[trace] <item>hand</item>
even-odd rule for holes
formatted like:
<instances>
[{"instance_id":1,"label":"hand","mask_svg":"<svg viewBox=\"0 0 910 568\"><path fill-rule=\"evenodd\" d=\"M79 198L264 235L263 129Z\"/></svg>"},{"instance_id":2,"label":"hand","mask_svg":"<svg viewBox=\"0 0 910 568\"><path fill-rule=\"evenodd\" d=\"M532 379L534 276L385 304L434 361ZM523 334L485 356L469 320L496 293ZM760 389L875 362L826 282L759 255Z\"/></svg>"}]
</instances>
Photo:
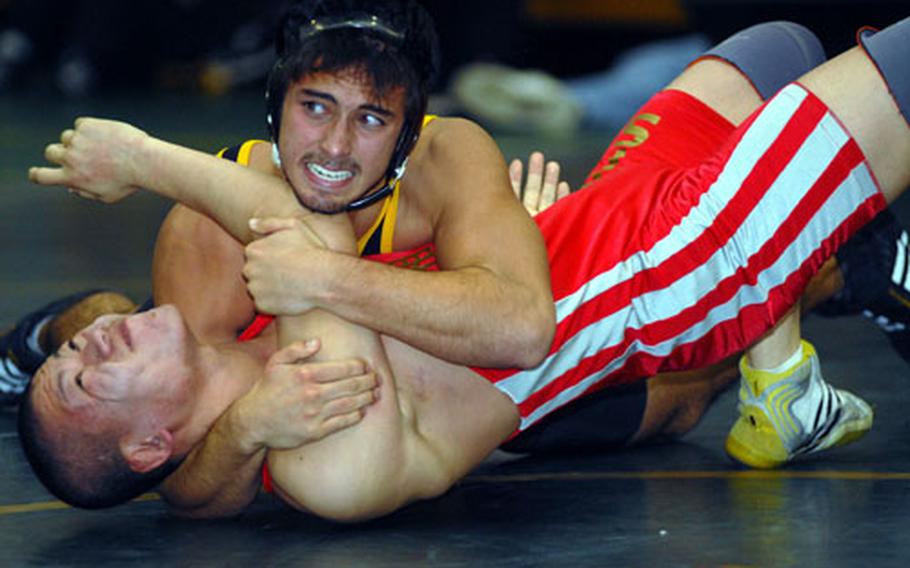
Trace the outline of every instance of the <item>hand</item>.
<instances>
[{"instance_id":1,"label":"hand","mask_svg":"<svg viewBox=\"0 0 910 568\"><path fill-rule=\"evenodd\" d=\"M528 158L528 175L524 188L522 188L523 164L521 160L516 159L511 162L509 169L510 178L514 193L532 216L544 211L557 201L570 194L570 188L567 182L559 181L560 169L559 163L555 161L548 162L544 172L544 155L540 152L533 152Z\"/></svg>"},{"instance_id":2,"label":"hand","mask_svg":"<svg viewBox=\"0 0 910 568\"><path fill-rule=\"evenodd\" d=\"M247 284L247 288L259 312L278 315L299 315L314 307L312 297L317 289L319 277L326 260L325 256L332 254L326 251L316 235L301 220L292 218L251 219L250 228L259 238L245 246L246 261L242 272Z\"/></svg>"},{"instance_id":3,"label":"hand","mask_svg":"<svg viewBox=\"0 0 910 568\"><path fill-rule=\"evenodd\" d=\"M138 189L135 179L135 155L149 135L142 131L122 122L89 118L80 118L75 121L74 129L65 130L61 135L60 142L47 145L44 158L60 167L32 167L29 171L29 178L32 182L44 185L58 185L68 187L70 191L84 198L112 203L127 197Z\"/></svg>"},{"instance_id":4,"label":"hand","mask_svg":"<svg viewBox=\"0 0 910 568\"><path fill-rule=\"evenodd\" d=\"M294 343L274 353L267 363L263 379L248 393L234 403L230 410L239 437L258 447L274 449L291 449L315 441L360 422L366 408L378 399L378 380L375 374L368 371L364 362L356 359L314 363L307 363L307 359L319 350L318 340Z\"/></svg>"}]
</instances>

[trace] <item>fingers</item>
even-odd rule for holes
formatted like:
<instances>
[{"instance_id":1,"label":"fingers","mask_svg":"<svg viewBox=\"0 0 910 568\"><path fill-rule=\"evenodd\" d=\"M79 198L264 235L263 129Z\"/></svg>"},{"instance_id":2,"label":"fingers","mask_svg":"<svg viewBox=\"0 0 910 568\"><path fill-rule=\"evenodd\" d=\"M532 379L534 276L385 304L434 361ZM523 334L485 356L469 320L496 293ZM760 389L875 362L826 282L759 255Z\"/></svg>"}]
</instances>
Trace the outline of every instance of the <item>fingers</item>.
<instances>
[{"instance_id":1,"label":"fingers","mask_svg":"<svg viewBox=\"0 0 910 568\"><path fill-rule=\"evenodd\" d=\"M560 165L556 162L552 161L547 163L540 198L537 204L538 210L544 210L556 201L556 188L559 183Z\"/></svg>"},{"instance_id":2,"label":"fingers","mask_svg":"<svg viewBox=\"0 0 910 568\"><path fill-rule=\"evenodd\" d=\"M293 343L279 350L272 355L268 361L268 365L296 364L308 358L314 354L319 350L320 344L317 339L310 339L310 340Z\"/></svg>"},{"instance_id":3,"label":"fingers","mask_svg":"<svg viewBox=\"0 0 910 568\"><path fill-rule=\"evenodd\" d=\"M53 144L49 144L45 149L44 155L47 161L55 164L62 165L66 154L66 149L62 144L57 143Z\"/></svg>"},{"instance_id":4,"label":"fingers","mask_svg":"<svg viewBox=\"0 0 910 568\"><path fill-rule=\"evenodd\" d=\"M367 407L376 401L378 389L368 389L361 392L355 393L332 399L325 403L323 410L323 416L328 417L346 413Z\"/></svg>"},{"instance_id":5,"label":"fingers","mask_svg":"<svg viewBox=\"0 0 910 568\"><path fill-rule=\"evenodd\" d=\"M526 207L530 204L533 208L539 202L544 169L544 155L540 152L534 152L529 156L528 163L527 179L522 197Z\"/></svg>"},{"instance_id":6,"label":"fingers","mask_svg":"<svg viewBox=\"0 0 910 568\"><path fill-rule=\"evenodd\" d=\"M62 168L40 167L33 167L29 169L29 181L42 185L68 185L69 179L67 175Z\"/></svg>"},{"instance_id":7,"label":"fingers","mask_svg":"<svg viewBox=\"0 0 910 568\"><path fill-rule=\"evenodd\" d=\"M75 195L81 198L89 200L102 200L97 196L84 190L80 190L75 188L68 188L67 190L70 194Z\"/></svg>"},{"instance_id":8,"label":"fingers","mask_svg":"<svg viewBox=\"0 0 910 568\"><path fill-rule=\"evenodd\" d=\"M76 132L72 129L67 129L62 132L60 139L61 143L66 147L70 146L72 139Z\"/></svg>"},{"instance_id":9,"label":"fingers","mask_svg":"<svg viewBox=\"0 0 910 568\"><path fill-rule=\"evenodd\" d=\"M521 184L523 176L523 162L518 159L514 159L509 166L509 174L510 180L514 193L519 200L521 200L522 194L522 189Z\"/></svg>"},{"instance_id":10,"label":"fingers","mask_svg":"<svg viewBox=\"0 0 910 568\"><path fill-rule=\"evenodd\" d=\"M253 218L249 220L249 228L255 233L259 235L268 235L279 231L293 229L298 222L296 219L288 218L269 217L267 218Z\"/></svg>"},{"instance_id":11,"label":"fingers","mask_svg":"<svg viewBox=\"0 0 910 568\"><path fill-rule=\"evenodd\" d=\"M557 161L546 162L543 153L536 151L529 156L528 163L528 176L520 195L521 203L531 215L535 215L550 207L557 201L570 194L570 188L567 182L560 181L561 167ZM517 191L516 184L521 185L520 177L522 168L520 160L514 160L510 166L510 180L513 186L513 191Z\"/></svg>"},{"instance_id":12,"label":"fingers","mask_svg":"<svg viewBox=\"0 0 910 568\"><path fill-rule=\"evenodd\" d=\"M364 416L363 411L358 409L358 410L351 412L330 417L323 422L322 429L323 436L327 436L331 434L352 426L360 422Z\"/></svg>"},{"instance_id":13,"label":"fingers","mask_svg":"<svg viewBox=\"0 0 910 568\"><path fill-rule=\"evenodd\" d=\"M367 372L359 375L353 376L331 382L324 382L322 385L324 400L336 400L359 395L376 391L379 384L378 378L376 374L371 372Z\"/></svg>"}]
</instances>

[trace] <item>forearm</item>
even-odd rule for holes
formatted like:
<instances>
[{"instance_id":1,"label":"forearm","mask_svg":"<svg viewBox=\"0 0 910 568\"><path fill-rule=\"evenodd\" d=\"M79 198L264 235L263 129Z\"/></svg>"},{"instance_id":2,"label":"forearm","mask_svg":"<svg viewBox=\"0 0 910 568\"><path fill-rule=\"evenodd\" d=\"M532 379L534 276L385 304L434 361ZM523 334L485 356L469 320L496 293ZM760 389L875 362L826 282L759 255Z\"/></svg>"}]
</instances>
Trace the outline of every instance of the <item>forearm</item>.
<instances>
[{"instance_id":1,"label":"forearm","mask_svg":"<svg viewBox=\"0 0 910 568\"><path fill-rule=\"evenodd\" d=\"M402 269L378 263L334 255L331 280L318 304L348 320L392 336L444 360L460 364L496 367L528 367L536 365L547 352L555 327L552 301L541 301L541 294L523 282L512 281L483 268L476 267L430 272Z\"/></svg>"},{"instance_id":2,"label":"forearm","mask_svg":"<svg viewBox=\"0 0 910 568\"><path fill-rule=\"evenodd\" d=\"M208 434L202 444L193 450L178 470L159 487L159 492L175 514L192 518L210 518L232 516L241 512L257 495L260 483L260 473L266 453L266 446L249 441L245 431L238 426L233 407L220 417Z\"/></svg>"},{"instance_id":3,"label":"forearm","mask_svg":"<svg viewBox=\"0 0 910 568\"><path fill-rule=\"evenodd\" d=\"M256 216L300 216L302 209L286 183L282 179L194 150L149 137L144 142L135 163L135 185L181 203L215 220L233 236L245 244L253 238L248 225L249 219Z\"/></svg>"}]
</instances>

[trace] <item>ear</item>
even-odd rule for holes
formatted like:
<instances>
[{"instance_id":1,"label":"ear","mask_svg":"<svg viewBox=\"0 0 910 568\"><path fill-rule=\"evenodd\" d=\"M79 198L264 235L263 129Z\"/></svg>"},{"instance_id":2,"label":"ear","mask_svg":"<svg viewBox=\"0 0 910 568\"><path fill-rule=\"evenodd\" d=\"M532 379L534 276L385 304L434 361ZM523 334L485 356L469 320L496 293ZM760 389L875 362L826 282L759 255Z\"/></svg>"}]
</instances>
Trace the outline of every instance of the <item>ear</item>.
<instances>
[{"instance_id":1,"label":"ear","mask_svg":"<svg viewBox=\"0 0 910 568\"><path fill-rule=\"evenodd\" d=\"M170 431L163 429L141 441L122 440L121 445L121 451L132 471L139 473L146 473L153 470L164 463L173 453L173 446L174 442L173 435Z\"/></svg>"}]
</instances>

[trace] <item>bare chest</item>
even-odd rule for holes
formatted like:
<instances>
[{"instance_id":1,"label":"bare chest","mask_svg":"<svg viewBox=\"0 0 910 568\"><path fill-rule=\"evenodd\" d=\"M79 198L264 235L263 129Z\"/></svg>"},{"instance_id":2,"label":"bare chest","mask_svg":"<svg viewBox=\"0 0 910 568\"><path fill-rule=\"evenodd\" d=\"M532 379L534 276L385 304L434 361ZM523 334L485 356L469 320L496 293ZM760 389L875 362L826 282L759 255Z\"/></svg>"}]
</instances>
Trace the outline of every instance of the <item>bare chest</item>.
<instances>
[{"instance_id":1,"label":"bare chest","mask_svg":"<svg viewBox=\"0 0 910 568\"><path fill-rule=\"evenodd\" d=\"M494 443L494 447L512 433L518 424L519 416L514 402L485 379L464 366L451 364L426 354L392 338L382 336L397 383L400 404L404 412L412 416L423 433L455 440L461 443Z\"/></svg>"}]
</instances>

